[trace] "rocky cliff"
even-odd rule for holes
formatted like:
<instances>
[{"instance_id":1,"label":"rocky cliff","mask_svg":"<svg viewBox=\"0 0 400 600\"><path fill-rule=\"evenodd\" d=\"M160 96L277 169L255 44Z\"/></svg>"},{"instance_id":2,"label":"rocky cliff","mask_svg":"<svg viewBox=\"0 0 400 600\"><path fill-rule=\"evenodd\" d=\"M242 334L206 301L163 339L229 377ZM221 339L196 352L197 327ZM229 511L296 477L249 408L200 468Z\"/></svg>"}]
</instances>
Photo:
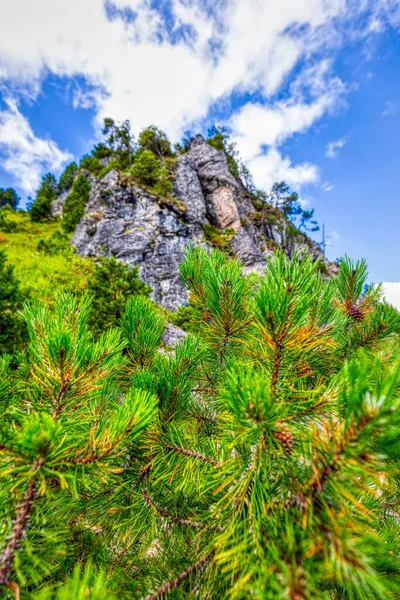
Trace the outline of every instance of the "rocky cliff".
<instances>
[{"instance_id":1,"label":"rocky cliff","mask_svg":"<svg viewBox=\"0 0 400 600\"><path fill-rule=\"evenodd\" d=\"M128 177L113 170L100 180L88 174L92 184L90 198L83 217L76 229L72 241L78 253L84 256L113 256L131 265L138 265L142 279L153 288L153 299L170 310L175 309L187 299L187 293L180 281L177 268L189 243L223 247L229 254L237 256L242 262L246 270L261 270L275 247L281 247L290 255L297 249L310 252L316 257L322 255L318 245L294 228L281 212L260 202L230 172L225 154L216 150L198 135L192 141L187 152L178 157L175 169L174 191L171 198L161 199L134 184ZM53 206L53 214L60 214L64 198L59 198Z\"/></svg>"}]
</instances>

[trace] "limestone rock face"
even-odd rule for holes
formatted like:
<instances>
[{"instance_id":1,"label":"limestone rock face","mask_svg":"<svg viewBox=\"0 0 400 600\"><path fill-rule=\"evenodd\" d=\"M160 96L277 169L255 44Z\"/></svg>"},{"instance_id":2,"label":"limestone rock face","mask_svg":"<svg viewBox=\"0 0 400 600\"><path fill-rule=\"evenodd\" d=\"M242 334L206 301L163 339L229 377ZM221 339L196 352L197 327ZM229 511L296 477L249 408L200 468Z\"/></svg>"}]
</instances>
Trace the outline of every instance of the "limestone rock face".
<instances>
[{"instance_id":1,"label":"limestone rock face","mask_svg":"<svg viewBox=\"0 0 400 600\"><path fill-rule=\"evenodd\" d=\"M91 191L85 213L74 234L72 242L78 253L84 256L111 255L131 265L138 265L141 278L152 287L152 299L172 311L187 300L187 292L180 282L178 267L189 244L210 246L204 236L203 225L211 225L223 231L228 228L234 232L230 243L231 250L242 262L246 271L254 270L261 272L274 247L280 246L290 255L298 248L311 252L316 257L322 254L318 245L296 230L279 211L265 215L255 210L252 196L230 172L225 154L216 150L199 135L191 142L188 152L178 157L175 174L173 199L160 199L128 181L116 171L112 171L100 180L90 175ZM53 210L60 214L65 197L55 200Z\"/></svg>"},{"instance_id":2,"label":"limestone rock face","mask_svg":"<svg viewBox=\"0 0 400 600\"><path fill-rule=\"evenodd\" d=\"M174 348L178 343L186 338L187 334L184 330L169 323L165 328L162 337L162 341L165 346Z\"/></svg>"}]
</instances>

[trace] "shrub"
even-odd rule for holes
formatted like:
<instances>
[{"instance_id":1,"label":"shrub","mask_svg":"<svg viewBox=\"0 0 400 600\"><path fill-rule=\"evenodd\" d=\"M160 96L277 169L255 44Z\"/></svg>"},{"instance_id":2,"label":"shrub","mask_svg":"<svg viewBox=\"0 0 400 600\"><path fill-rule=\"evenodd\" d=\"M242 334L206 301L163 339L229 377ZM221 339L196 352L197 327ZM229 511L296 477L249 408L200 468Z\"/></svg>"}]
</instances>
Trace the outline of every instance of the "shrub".
<instances>
[{"instance_id":1,"label":"shrub","mask_svg":"<svg viewBox=\"0 0 400 600\"><path fill-rule=\"evenodd\" d=\"M88 291L93 297L91 320L90 324L93 331L99 333L104 331L110 327L116 325L122 316L126 302L132 296L148 296L152 289L140 280L138 274L138 267L130 267L126 264L113 258L102 257L97 261L91 278L88 283Z\"/></svg>"},{"instance_id":2,"label":"shrub","mask_svg":"<svg viewBox=\"0 0 400 600\"><path fill-rule=\"evenodd\" d=\"M1 231L9 233L17 229L17 223L9 218L14 213L13 209L8 205L4 205L0 210L0 229Z\"/></svg>"},{"instance_id":3,"label":"shrub","mask_svg":"<svg viewBox=\"0 0 400 600\"><path fill-rule=\"evenodd\" d=\"M18 311L22 308L22 304L26 297L20 289L20 285L14 273L14 266L7 264L7 257L5 251L0 250L0 354L7 353L12 353L18 350L25 338L26 330Z\"/></svg>"},{"instance_id":4,"label":"shrub","mask_svg":"<svg viewBox=\"0 0 400 600\"><path fill-rule=\"evenodd\" d=\"M180 306L173 314L172 312L170 319L172 324L180 328L189 333L196 334L198 327L197 321L199 317L198 313L190 304Z\"/></svg>"},{"instance_id":5,"label":"shrub","mask_svg":"<svg viewBox=\"0 0 400 600\"><path fill-rule=\"evenodd\" d=\"M99 159L94 156L88 155L84 155L80 161L79 166L80 169L85 169L94 175L97 176L102 170L104 168Z\"/></svg>"},{"instance_id":6,"label":"shrub","mask_svg":"<svg viewBox=\"0 0 400 600\"><path fill-rule=\"evenodd\" d=\"M156 184L162 172L162 165L155 155L151 150L143 150L135 159L134 163L130 171L131 176L141 182L151 186Z\"/></svg>"},{"instance_id":7,"label":"shrub","mask_svg":"<svg viewBox=\"0 0 400 600\"><path fill-rule=\"evenodd\" d=\"M58 296L53 313L38 302L23 311L31 339L22 368L13 373L4 359L0 364L0 436L1 514L0 582L2 595L55 600L175 599L352 600L395 599L400 597L400 524L398 520L400 427L399 313L381 302L381 290L371 287L362 295L368 274L364 262L342 261L338 275L324 283L311 256L289 260L279 251L268 263L256 287L239 262L221 253L190 249L179 270L197 314L197 339L189 335L171 353L159 352L164 321L145 298L130 298L119 328L112 328L94 340L88 328L90 304L86 295L78 301L69 295Z\"/></svg>"},{"instance_id":8,"label":"shrub","mask_svg":"<svg viewBox=\"0 0 400 600\"><path fill-rule=\"evenodd\" d=\"M172 191L173 185L169 177L169 174L166 168L163 167L160 172L158 179L154 186L154 192L161 197L165 197L169 195Z\"/></svg>"},{"instance_id":9,"label":"shrub","mask_svg":"<svg viewBox=\"0 0 400 600\"><path fill-rule=\"evenodd\" d=\"M16 209L20 199L16 192L13 188L0 188L0 208L5 206L9 206L13 209Z\"/></svg>"},{"instance_id":10,"label":"shrub","mask_svg":"<svg viewBox=\"0 0 400 600\"><path fill-rule=\"evenodd\" d=\"M51 256L62 254L70 252L70 244L69 237L64 233L60 231L56 231L49 239L42 240L44 239L39 240L37 247L38 251L46 255Z\"/></svg>"},{"instance_id":11,"label":"shrub","mask_svg":"<svg viewBox=\"0 0 400 600\"><path fill-rule=\"evenodd\" d=\"M100 160L111 157L113 153L111 148L110 148L103 143L99 143L94 146L94 148L92 152L92 156Z\"/></svg>"},{"instance_id":12,"label":"shrub","mask_svg":"<svg viewBox=\"0 0 400 600\"><path fill-rule=\"evenodd\" d=\"M73 162L66 166L64 171L60 177L58 184L58 194L60 195L72 188L75 174L78 169L77 163Z\"/></svg>"},{"instance_id":13,"label":"shrub","mask_svg":"<svg viewBox=\"0 0 400 600\"><path fill-rule=\"evenodd\" d=\"M62 226L66 232L73 232L83 216L85 207L88 201L91 187L89 180L81 173L74 182L71 192L66 199L63 208L63 219Z\"/></svg>"},{"instance_id":14,"label":"shrub","mask_svg":"<svg viewBox=\"0 0 400 600\"><path fill-rule=\"evenodd\" d=\"M28 205L31 221L37 221L48 220L52 218L51 208L52 206L52 202L57 198L58 192L58 186L55 177L50 172L43 177L39 188L36 193L34 201Z\"/></svg>"},{"instance_id":15,"label":"shrub","mask_svg":"<svg viewBox=\"0 0 400 600\"><path fill-rule=\"evenodd\" d=\"M121 171L125 170L124 169L123 165L118 157L114 157L108 162L107 166L103 167L101 171L99 172L97 176L101 179L108 173L113 170Z\"/></svg>"},{"instance_id":16,"label":"shrub","mask_svg":"<svg viewBox=\"0 0 400 600\"><path fill-rule=\"evenodd\" d=\"M214 247L224 251L229 255L234 255L230 247L230 242L236 234L235 230L231 228L223 229L218 228L212 225L207 224L203 224L202 227L204 234L205 239Z\"/></svg>"}]
</instances>

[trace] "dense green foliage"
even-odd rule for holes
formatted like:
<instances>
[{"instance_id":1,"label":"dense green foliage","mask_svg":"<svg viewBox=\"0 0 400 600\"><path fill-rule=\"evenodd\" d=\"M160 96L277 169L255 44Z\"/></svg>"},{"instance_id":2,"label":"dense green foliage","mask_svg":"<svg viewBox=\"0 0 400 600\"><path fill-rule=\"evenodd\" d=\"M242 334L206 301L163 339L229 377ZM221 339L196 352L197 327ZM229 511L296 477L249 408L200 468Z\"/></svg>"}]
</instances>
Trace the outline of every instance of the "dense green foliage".
<instances>
[{"instance_id":1,"label":"dense green foliage","mask_svg":"<svg viewBox=\"0 0 400 600\"><path fill-rule=\"evenodd\" d=\"M97 333L101 333L111 327L117 325L123 313L127 300L132 296L147 296L152 289L139 279L138 272L138 267L130 267L126 264L113 258L102 257L96 263L91 277L88 282L88 291L92 298L92 309L90 321L90 325L92 330Z\"/></svg>"},{"instance_id":2,"label":"dense green foliage","mask_svg":"<svg viewBox=\"0 0 400 600\"><path fill-rule=\"evenodd\" d=\"M15 275L13 266L8 263L6 253L0 249L0 355L6 353L12 353L18 351L25 337L25 326L18 312L22 307L22 303L26 299L26 295L21 291L19 282Z\"/></svg>"},{"instance_id":3,"label":"dense green foliage","mask_svg":"<svg viewBox=\"0 0 400 600\"><path fill-rule=\"evenodd\" d=\"M58 184L53 174L49 173L43 176L42 180L33 202L29 205L30 217L32 221L41 221L51 219L51 206L53 201L57 198L58 192Z\"/></svg>"},{"instance_id":4,"label":"dense green foliage","mask_svg":"<svg viewBox=\"0 0 400 600\"><path fill-rule=\"evenodd\" d=\"M5 206L9 206L13 209L16 209L20 199L19 197L13 188L0 188L0 208Z\"/></svg>"},{"instance_id":5,"label":"dense green foliage","mask_svg":"<svg viewBox=\"0 0 400 600\"><path fill-rule=\"evenodd\" d=\"M11 371L6 360L0 363L0 406L3 414L0 435L1 508L5 517L1 527L0 580L5 594L21 590L21 598L106 600L121 599L173 599L358 600L398 598L400 593L399 530L398 514L400 429L399 313L380 302L381 289L371 287L362 295L367 276L365 263L342 259L337 277L324 282L312 258L295 256L291 262L280 252L266 266L264 277L243 275L241 265L217 250L212 253L192 249L181 266L182 279L189 289L196 336L189 336L171 353L159 352L164 320L146 298L130 298L118 327L93 338L89 330L90 300L60 295L53 313L38 303L24 309L31 342L18 371Z\"/></svg>"},{"instance_id":6,"label":"dense green foliage","mask_svg":"<svg viewBox=\"0 0 400 600\"><path fill-rule=\"evenodd\" d=\"M14 216L15 212L9 205L5 205L0 208L0 231L4 232L9 233L15 230L17 226L16 221L12 217Z\"/></svg>"},{"instance_id":7,"label":"dense green foliage","mask_svg":"<svg viewBox=\"0 0 400 600\"><path fill-rule=\"evenodd\" d=\"M138 143L139 149L144 150L151 150L154 154L160 158L173 156L170 143L165 133L154 125L151 125L139 134Z\"/></svg>"},{"instance_id":8,"label":"dense green foliage","mask_svg":"<svg viewBox=\"0 0 400 600\"><path fill-rule=\"evenodd\" d=\"M111 157L113 153L112 148L109 147L105 144L101 142L94 146L92 153L93 154L91 155L100 160Z\"/></svg>"},{"instance_id":9,"label":"dense green foliage","mask_svg":"<svg viewBox=\"0 0 400 600\"><path fill-rule=\"evenodd\" d=\"M63 219L62 223L63 227L66 232L73 232L83 216L85 207L88 201L91 187L90 182L86 176L80 173L74 182L70 193L67 197L63 206Z\"/></svg>"},{"instance_id":10,"label":"dense green foliage","mask_svg":"<svg viewBox=\"0 0 400 600\"><path fill-rule=\"evenodd\" d=\"M110 118L105 118L102 132L106 140L106 146L110 149L112 153L111 155L117 158L123 169L128 169L131 165L133 160L134 146L134 138L131 132L131 126L130 121L126 120L119 124ZM97 154L100 152L97 146ZM100 149L104 152L104 148Z\"/></svg>"},{"instance_id":11,"label":"dense green foliage","mask_svg":"<svg viewBox=\"0 0 400 600\"><path fill-rule=\"evenodd\" d=\"M151 150L143 150L136 159L130 171L131 175L140 182L151 186L157 183L162 173L162 164Z\"/></svg>"},{"instance_id":12,"label":"dense green foliage","mask_svg":"<svg viewBox=\"0 0 400 600\"><path fill-rule=\"evenodd\" d=\"M88 171L93 175L98 176L103 169L103 165L97 157L90 155L84 155L81 159L79 165L79 169L84 169Z\"/></svg>"},{"instance_id":13,"label":"dense green foliage","mask_svg":"<svg viewBox=\"0 0 400 600\"><path fill-rule=\"evenodd\" d=\"M58 183L58 193L61 194L71 189L73 185L75 175L78 169L76 162L71 162L73 163L68 164L64 171L60 177Z\"/></svg>"}]
</instances>

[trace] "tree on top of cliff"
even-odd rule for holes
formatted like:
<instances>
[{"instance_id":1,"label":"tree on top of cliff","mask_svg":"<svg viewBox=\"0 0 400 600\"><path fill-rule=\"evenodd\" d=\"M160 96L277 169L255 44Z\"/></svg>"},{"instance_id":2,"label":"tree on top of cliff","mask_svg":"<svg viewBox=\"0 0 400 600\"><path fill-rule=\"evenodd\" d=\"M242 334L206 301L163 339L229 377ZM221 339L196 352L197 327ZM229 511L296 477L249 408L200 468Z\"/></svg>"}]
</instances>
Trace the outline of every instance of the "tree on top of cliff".
<instances>
[{"instance_id":1,"label":"tree on top of cliff","mask_svg":"<svg viewBox=\"0 0 400 600\"><path fill-rule=\"evenodd\" d=\"M153 125L151 125L140 132L138 142L139 150L150 150L157 156L162 159L164 157L171 157L173 154L170 143L166 134L160 129Z\"/></svg>"},{"instance_id":2,"label":"tree on top of cliff","mask_svg":"<svg viewBox=\"0 0 400 600\"><path fill-rule=\"evenodd\" d=\"M114 156L118 158L121 164L122 168L129 168L133 162L134 142L134 137L131 131L131 125L129 120L126 120L121 123L116 123L112 118L105 118L104 121L102 132L105 137L107 146L111 149Z\"/></svg>"},{"instance_id":3,"label":"tree on top of cliff","mask_svg":"<svg viewBox=\"0 0 400 600\"><path fill-rule=\"evenodd\" d=\"M74 178L76 173L78 169L76 162L69 163L60 177L58 183L58 194L62 194L72 188L74 182Z\"/></svg>"}]
</instances>

